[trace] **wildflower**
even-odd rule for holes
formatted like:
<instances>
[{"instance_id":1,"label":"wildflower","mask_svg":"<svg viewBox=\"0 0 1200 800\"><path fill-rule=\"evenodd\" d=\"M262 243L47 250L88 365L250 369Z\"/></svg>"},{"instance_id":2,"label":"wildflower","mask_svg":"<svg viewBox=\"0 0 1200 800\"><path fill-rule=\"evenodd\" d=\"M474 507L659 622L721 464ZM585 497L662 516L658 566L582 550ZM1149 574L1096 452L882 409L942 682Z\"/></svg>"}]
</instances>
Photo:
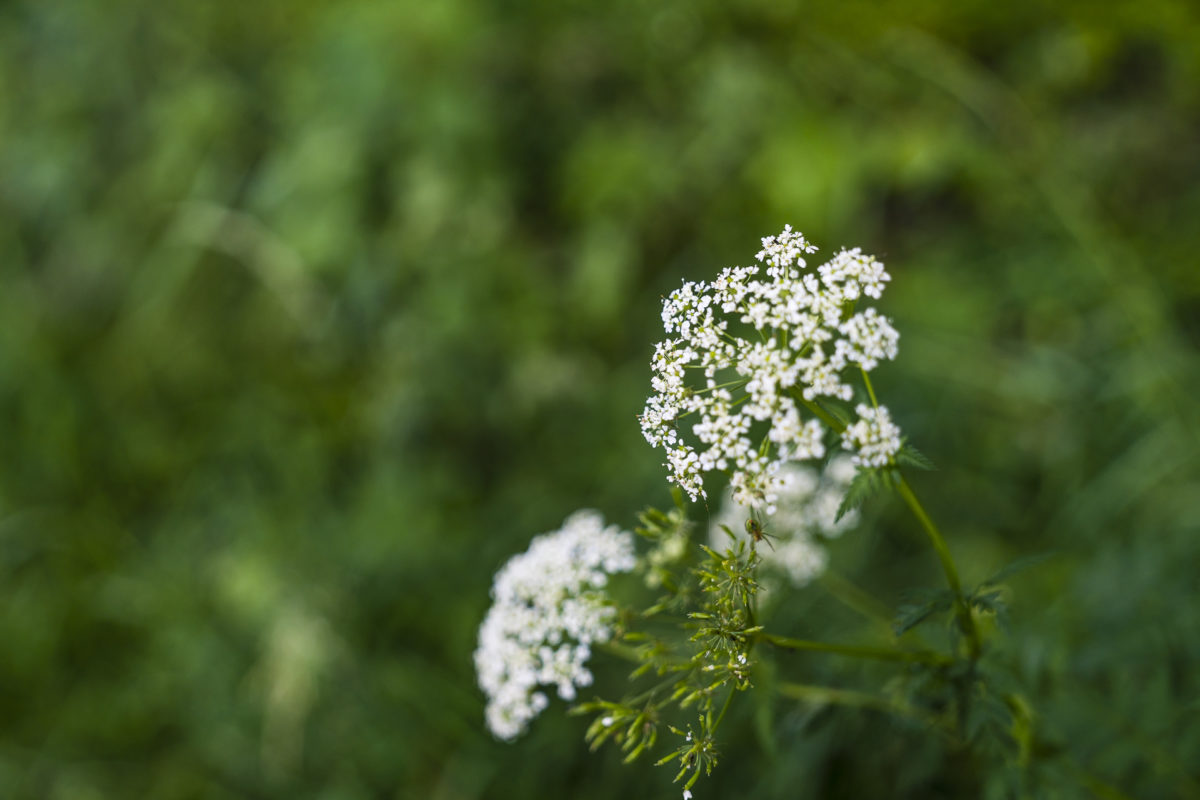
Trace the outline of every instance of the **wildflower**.
<instances>
[{"instance_id":1,"label":"wildflower","mask_svg":"<svg viewBox=\"0 0 1200 800\"><path fill-rule=\"evenodd\" d=\"M496 574L492 590L493 604L480 628L474 660L479 682L488 699L486 714L487 726L499 739L514 740L550 701L537 686L554 685L560 698L570 701L576 696L576 688L590 685L593 676L586 666L592 644L609 640L615 611L603 590L610 574L629 571L635 566L634 537L616 526L605 526L598 512L584 510L571 515L560 530L535 537L527 551L510 559Z\"/></svg>"},{"instance_id":2,"label":"wildflower","mask_svg":"<svg viewBox=\"0 0 1200 800\"><path fill-rule=\"evenodd\" d=\"M817 250L799 233L787 225L779 235L763 238L757 266L724 268L713 281L686 282L664 301L662 317L667 338L656 345L652 362L652 390L641 416L642 432L651 445L664 449L670 478L695 500L706 495L703 474L714 470L728 473L737 503L773 513L781 468L789 462L822 459L825 455L824 428L816 418L806 417L805 405L823 397L849 401L855 395L840 373L852 367L867 371L897 356L898 334L888 319L870 307L854 313L854 304L864 297L878 299L890 278L882 263L856 249L842 252L815 270L808 270L804 256Z\"/></svg>"},{"instance_id":3,"label":"wildflower","mask_svg":"<svg viewBox=\"0 0 1200 800\"><path fill-rule=\"evenodd\" d=\"M811 467L793 463L784 466L778 476L778 483L774 498L777 510L771 521L769 531L771 546L758 550L765 566L786 574L791 583L798 587L806 585L825 571L829 559L821 540L835 538L858 523L858 512L852 509L839 520L836 513L857 470L850 455L838 455L832 458L821 474ZM736 502L732 495L725 503L719 516L710 531L710 540L715 547L721 547L729 542L722 525L737 533L744 529L742 523L752 511Z\"/></svg>"},{"instance_id":4,"label":"wildflower","mask_svg":"<svg viewBox=\"0 0 1200 800\"><path fill-rule=\"evenodd\" d=\"M843 446L857 454L853 458L855 465L875 467L886 466L901 448L900 428L892 423L888 409L884 406L873 408L861 404L855 409L860 419L843 431Z\"/></svg>"}]
</instances>

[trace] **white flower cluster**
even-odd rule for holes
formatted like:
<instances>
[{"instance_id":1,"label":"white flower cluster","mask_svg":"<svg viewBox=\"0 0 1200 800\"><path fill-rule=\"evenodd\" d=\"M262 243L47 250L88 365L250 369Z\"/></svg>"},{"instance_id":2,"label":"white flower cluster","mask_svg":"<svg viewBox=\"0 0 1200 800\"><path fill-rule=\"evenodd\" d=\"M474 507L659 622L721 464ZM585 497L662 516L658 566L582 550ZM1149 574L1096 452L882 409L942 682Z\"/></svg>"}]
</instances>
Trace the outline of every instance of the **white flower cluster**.
<instances>
[{"instance_id":1,"label":"white flower cluster","mask_svg":"<svg viewBox=\"0 0 1200 800\"><path fill-rule=\"evenodd\" d=\"M560 698L570 701L576 696L576 687L589 686L593 676L586 666L592 643L606 641L611 635L611 624L615 612L602 589L610 574L632 570L636 563L633 535L614 526L606 527L598 512L583 510L571 515L560 530L535 537L527 551L509 560L496 575L492 590L493 604L481 626L474 660L480 686L488 697L486 718L489 729L500 739L511 740L524 731L529 721L549 704L547 696L535 688L540 685L554 685Z\"/></svg>"},{"instance_id":2,"label":"white flower cluster","mask_svg":"<svg viewBox=\"0 0 1200 800\"><path fill-rule=\"evenodd\" d=\"M860 403L855 410L860 419L843 431L843 442L845 447L856 452L853 460L856 465L874 467L885 466L901 448L900 428L891 421L889 410L885 407L872 408Z\"/></svg>"},{"instance_id":3,"label":"white flower cluster","mask_svg":"<svg viewBox=\"0 0 1200 800\"><path fill-rule=\"evenodd\" d=\"M652 394L641 416L642 433L653 446L665 448L670 477L694 499L704 495L703 474L714 469L728 473L737 503L773 511L771 497L779 491L779 469L786 463L824 457L823 427L818 420L801 418L802 402L827 397L849 402L854 392L840 374L851 365L867 371L896 356L899 335L888 319L869 307L854 314L853 307L862 297L879 298L890 277L881 262L857 249L843 251L812 272L802 256L817 249L788 225L779 235L763 238L757 266L725 268L713 282L686 282L664 301L662 317L668 338L656 345L653 363ZM688 419L698 446L684 440L679 424ZM855 448L858 437L844 439L847 448ZM880 451L867 457L875 464Z\"/></svg>"},{"instance_id":4,"label":"white flower cluster","mask_svg":"<svg viewBox=\"0 0 1200 800\"><path fill-rule=\"evenodd\" d=\"M758 546L757 550L765 565L785 573L793 585L802 587L823 573L827 566L828 555L820 540L837 537L858 523L858 511L850 510L840 520L836 519L838 509L857 470L850 456L838 455L831 459L823 472L798 464L789 464L781 468L777 502L778 509L765 531L768 544ZM722 524L739 536L746 536L744 523L751 516L751 510L728 497L719 516L710 529L710 541L717 550L723 549L730 543Z\"/></svg>"}]
</instances>

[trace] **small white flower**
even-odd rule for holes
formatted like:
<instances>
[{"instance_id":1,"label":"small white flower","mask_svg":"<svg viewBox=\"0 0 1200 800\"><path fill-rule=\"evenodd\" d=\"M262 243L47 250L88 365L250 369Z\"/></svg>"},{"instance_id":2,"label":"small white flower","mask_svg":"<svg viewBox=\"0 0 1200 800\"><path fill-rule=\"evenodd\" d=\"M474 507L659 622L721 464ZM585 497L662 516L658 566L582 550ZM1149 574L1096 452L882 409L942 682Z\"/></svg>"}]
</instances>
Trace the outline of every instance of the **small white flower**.
<instances>
[{"instance_id":1,"label":"small white flower","mask_svg":"<svg viewBox=\"0 0 1200 800\"><path fill-rule=\"evenodd\" d=\"M590 685L594 677L586 667L592 642L605 642L611 635L611 623L615 612L602 589L610 574L629 571L635 566L633 535L614 526L605 527L601 516L595 511L579 511L568 518L560 530L535 537L527 551L510 559L495 576L492 594L494 602L481 626L474 660L480 686L488 697L486 718L489 729L500 739L514 740L550 702L544 693L534 690L541 685L553 685L561 699L574 700L576 688Z\"/></svg>"},{"instance_id":2,"label":"small white flower","mask_svg":"<svg viewBox=\"0 0 1200 800\"><path fill-rule=\"evenodd\" d=\"M683 800L692 800L693 795L690 790L685 789L683 792Z\"/></svg>"}]
</instances>

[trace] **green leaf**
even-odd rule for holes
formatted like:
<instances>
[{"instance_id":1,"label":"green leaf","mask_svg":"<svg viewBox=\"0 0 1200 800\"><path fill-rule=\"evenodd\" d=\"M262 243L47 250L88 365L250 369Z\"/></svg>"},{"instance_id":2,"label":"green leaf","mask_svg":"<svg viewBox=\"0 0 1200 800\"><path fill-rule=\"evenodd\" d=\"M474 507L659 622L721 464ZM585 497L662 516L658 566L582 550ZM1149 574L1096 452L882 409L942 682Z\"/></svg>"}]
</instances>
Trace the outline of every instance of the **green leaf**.
<instances>
[{"instance_id":1,"label":"green leaf","mask_svg":"<svg viewBox=\"0 0 1200 800\"><path fill-rule=\"evenodd\" d=\"M900 636L925 621L932 615L949 611L953 605L954 597L952 592L943 589L926 592L911 602L903 604L899 607L897 615L892 624L893 631L896 636Z\"/></svg>"},{"instance_id":2,"label":"green leaf","mask_svg":"<svg viewBox=\"0 0 1200 800\"><path fill-rule=\"evenodd\" d=\"M861 506L867 500L879 493L887 487L887 483L879 469L859 469L849 486L836 515L835 521L839 520L848 512Z\"/></svg>"},{"instance_id":3,"label":"green leaf","mask_svg":"<svg viewBox=\"0 0 1200 800\"><path fill-rule=\"evenodd\" d=\"M937 469L936 465L926 456L920 451L905 440L896 456L897 463L913 467L922 470L932 471Z\"/></svg>"}]
</instances>

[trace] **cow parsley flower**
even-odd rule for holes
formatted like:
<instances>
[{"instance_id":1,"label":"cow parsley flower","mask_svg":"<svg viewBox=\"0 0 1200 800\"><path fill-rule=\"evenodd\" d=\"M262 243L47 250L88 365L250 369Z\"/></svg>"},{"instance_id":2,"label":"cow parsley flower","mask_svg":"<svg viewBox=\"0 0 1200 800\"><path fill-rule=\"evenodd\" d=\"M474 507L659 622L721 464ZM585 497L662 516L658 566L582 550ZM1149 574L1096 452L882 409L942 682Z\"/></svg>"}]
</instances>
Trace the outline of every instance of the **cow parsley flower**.
<instances>
[{"instance_id":1,"label":"cow parsley flower","mask_svg":"<svg viewBox=\"0 0 1200 800\"><path fill-rule=\"evenodd\" d=\"M802 234L786 226L780 234L764 238L754 266L725 268L713 281L686 282L664 300L662 317L667 338L656 345L652 363L652 391L640 419L644 436L653 446L664 448L670 478L695 500L705 495L703 474L716 470L728 474L737 503L774 513L772 497L778 493L781 467L790 462L820 459L825 456L824 428L816 418L808 417L804 405L823 397L849 401L855 394L841 374L849 368L871 371L882 361L896 358L899 335L886 317L869 307L855 313L855 305L865 297L878 299L890 277L881 262L857 249L841 252L814 270L809 270L804 256L817 250Z\"/></svg>"},{"instance_id":2,"label":"cow parsley flower","mask_svg":"<svg viewBox=\"0 0 1200 800\"><path fill-rule=\"evenodd\" d=\"M759 546L758 551L765 567L784 573L793 585L802 587L821 575L827 567L828 555L822 541L838 537L858 524L858 511L850 510L839 520L836 513L857 470L849 455L834 456L822 472L805 465L789 463L780 470L775 500L777 509L767 528L769 546ZM723 505L720 515L711 527L709 535L712 545L719 549L730 543L724 528L744 537L744 523L753 510L729 497Z\"/></svg>"},{"instance_id":3,"label":"cow parsley flower","mask_svg":"<svg viewBox=\"0 0 1200 800\"><path fill-rule=\"evenodd\" d=\"M855 451L854 463L859 466L879 467L887 465L901 448L902 444L899 427L892 423L888 409L884 406L873 408L861 404L855 409L860 419L843 431L843 443L846 449Z\"/></svg>"},{"instance_id":4,"label":"cow parsley flower","mask_svg":"<svg viewBox=\"0 0 1200 800\"><path fill-rule=\"evenodd\" d=\"M636 563L633 536L615 526L605 526L598 512L585 510L571 515L560 530L535 537L527 551L510 559L495 576L492 592L493 604L482 624L474 657L479 684L487 696L486 721L496 737L511 741L524 731L530 720L549 704L548 696L536 688L545 685L554 686L562 700L574 700L577 687L590 685L593 676L586 666L592 644L609 640L615 611L603 590L609 575L632 570Z\"/></svg>"}]
</instances>

